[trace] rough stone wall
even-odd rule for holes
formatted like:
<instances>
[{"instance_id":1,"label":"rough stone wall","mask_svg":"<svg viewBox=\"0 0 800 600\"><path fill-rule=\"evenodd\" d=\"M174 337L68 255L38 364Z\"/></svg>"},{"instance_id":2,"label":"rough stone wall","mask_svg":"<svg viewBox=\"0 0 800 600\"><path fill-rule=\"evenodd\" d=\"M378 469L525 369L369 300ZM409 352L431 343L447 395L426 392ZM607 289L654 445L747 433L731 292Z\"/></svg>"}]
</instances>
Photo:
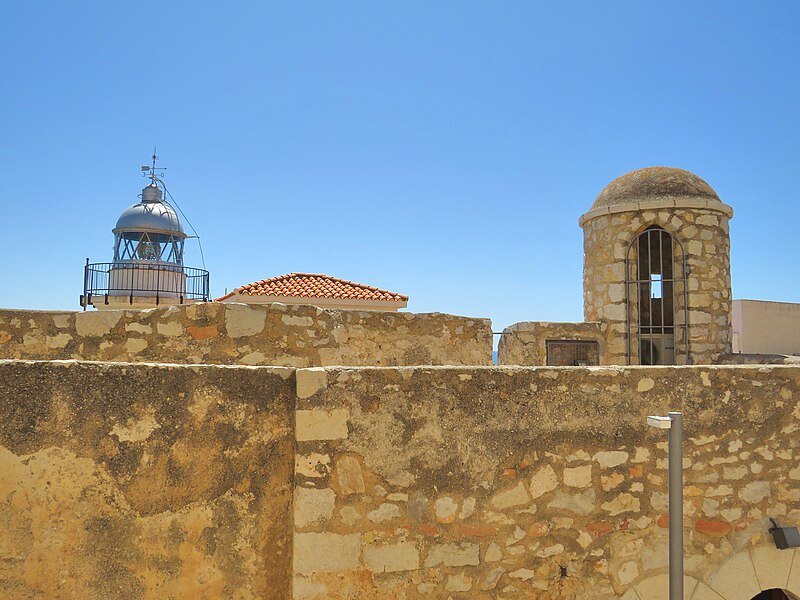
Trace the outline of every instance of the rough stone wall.
<instances>
[{"instance_id":1,"label":"rough stone wall","mask_svg":"<svg viewBox=\"0 0 800 600\"><path fill-rule=\"evenodd\" d=\"M423 364L490 365L492 361L491 321L435 313L424 314L365 311L324 310L312 306L256 305L221 303L202 303L145 310L68 312L0 310L0 359L70 359L127 362L166 362L170 363L268 365L303 367L327 365L412 365Z\"/></svg>"},{"instance_id":2,"label":"rough stone wall","mask_svg":"<svg viewBox=\"0 0 800 600\"><path fill-rule=\"evenodd\" d=\"M731 302L729 229L727 216L715 210L696 208L672 208L623 212L595 217L584 223L584 313L586 321L601 321L608 324L607 356L609 364L627 364L625 284L625 260L629 245L634 236L651 225L658 225L678 239L683 246L690 271L688 278L689 312L691 355L695 364L712 364L715 355L731 352ZM680 313L682 307L676 306L676 312Z\"/></svg>"},{"instance_id":3,"label":"rough stone wall","mask_svg":"<svg viewBox=\"0 0 800 600\"><path fill-rule=\"evenodd\" d=\"M800 365L800 356L773 354L750 354L734 353L717 356L715 359L715 364L728 365L744 365L767 364L796 364Z\"/></svg>"},{"instance_id":4,"label":"rough stone wall","mask_svg":"<svg viewBox=\"0 0 800 600\"><path fill-rule=\"evenodd\" d=\"M294 510L294 597L299 599L548 598L658 600L667 596L667 446L665 432L645 426L646 415L678 410L685 412L685 524L687 597L696 600L749 600L761 590L779 586L800 593L800 560L793 551L776 551L767 531L772 516L789 526L800 524L800 367L713 367L485 368L312 369L298 371L296 484Z\"/></svg>"},{"instance_id":5,"label":"rough stone wall","mask_svg":"<svg viewBox=\"0 0 800 600\"><path fill-rule=\"evenodd\" d=\"M18 600L39 598L124 599L265 598L283 600L290 596L291 532L287 518L292 496L294 374L291 369L273 368L188 367L97 363L0 361L0 597Z\"/></svg>"},{"instance_id":6,"label":"rough stone wall","mask_svg":"<svg viewBox=\"0 0 800 600\"><path fill-rule=\"evenodd\" d=\"M600 364L607 364L608 361L604 354L606 342L605 325L600 323L521 322L512 325L504 329L499 342L498 351L498 364L503 365L543 366L547 364L547 352L546 341L551 340L572 340L597 341L599 345Z\"/></svg>"},{"instance_id":7,"label":"rough stone wall","mask_svg":"<svg viewBox=\"0 0 800 600\"><path fill-rule=\"evenodd\" d=\"M800 524L800 366L528 368L516 367L283 368L58 362L0 361L0 598L186 598L411 599L546 598L658 600L667 596L667 447L664 432L645 427L645 416L679 408L686 414L685 489L687 598L694 600L749 600L761 590L777 587L800 593L800 555L775 549L767 531L772 516L788 527Z\"/></svg>"}]
</instances>

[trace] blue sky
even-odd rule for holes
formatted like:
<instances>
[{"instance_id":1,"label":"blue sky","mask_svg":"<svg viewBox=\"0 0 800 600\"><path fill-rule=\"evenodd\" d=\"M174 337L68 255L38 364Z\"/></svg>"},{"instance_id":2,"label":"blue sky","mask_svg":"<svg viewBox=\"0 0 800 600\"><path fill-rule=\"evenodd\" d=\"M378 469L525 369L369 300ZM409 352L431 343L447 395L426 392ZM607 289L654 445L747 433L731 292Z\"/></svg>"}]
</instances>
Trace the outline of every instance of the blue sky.
<instances>
[{"instance_id":1,"label":"blue sky","mask_svg":"<svg viewBox=\"0 0 800 600\"><path fill-rule=\"evenodd\" d=\"M144 186L139 170L157 145L170 190L201 235L214 296L247 282L293 271L325 273L409 294L409 310L446 312L493 318L495 330L520 320L582 320L582 233L576 221L610 180L631 169L655 165L679 166L698 173L737 211L731 226L734 297L800 302L797 229L800 120L800 3L796 2L281 2L92 2L7 2L0 51L5 86L0 101L3 235L0 239L0 307L77 309L85 256L97 262L111 260L113 223ZM200 266L199 253L190 248L187 264Z\"/></svg>"}]
</instances>

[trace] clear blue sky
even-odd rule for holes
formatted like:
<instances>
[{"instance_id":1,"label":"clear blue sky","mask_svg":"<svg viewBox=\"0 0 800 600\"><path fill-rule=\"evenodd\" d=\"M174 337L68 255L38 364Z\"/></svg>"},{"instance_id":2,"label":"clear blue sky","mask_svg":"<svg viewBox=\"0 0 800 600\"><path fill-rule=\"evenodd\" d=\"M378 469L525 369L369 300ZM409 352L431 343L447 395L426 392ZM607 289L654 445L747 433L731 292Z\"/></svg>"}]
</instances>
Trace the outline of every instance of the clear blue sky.
<instances>
[{"instance_id":1,"label":"clear blue sky","mask_svg":"<svg viewBox=\"0 0 800 600\"><path fill-rule=\"evenodd\" d=\"M668 165L690 169L706 179L737 212L731 226L734 297L798 302L798 170L800 163L800 2L468 2L443 2L6 2L0 51L4 84L0 100L3 235L0 239L0 307L78 309L84 259L110 261L113 223L145 184L138 171L157 144L171 191L202 237L214 295L250 281L294 271L326 273L408 294L410 311L439 311L493 318L495 330L519 320L582 320L582 233L576 222L605 184L620 174L643 166ZM189 250L188 264L200 266L199 253Z\"/></svg>"}]
</instances>

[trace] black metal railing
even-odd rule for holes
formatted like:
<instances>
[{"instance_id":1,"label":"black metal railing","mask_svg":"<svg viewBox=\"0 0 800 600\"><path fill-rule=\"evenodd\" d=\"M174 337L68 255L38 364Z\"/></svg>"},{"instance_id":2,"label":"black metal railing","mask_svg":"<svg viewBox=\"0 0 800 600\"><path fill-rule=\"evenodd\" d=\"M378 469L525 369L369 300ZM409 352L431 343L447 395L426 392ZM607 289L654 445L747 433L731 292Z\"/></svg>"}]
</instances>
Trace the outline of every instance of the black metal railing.
<instances>
[{"instance_id":1,"label":"black metal railing","mask_svg":"<svg viewBox=\"0 0 800 600\"><path fill-rule=\"evenodd\" d=\"M126 299L132 306L137 298L154 298L156 306L163 301L171 304L209 300L209 274L207 270L153 261L122 261L107 263L89 263L87 258L84 273L84 290L79 303L84 309L99 302L107 304L112 297L115 302Z\"/></svg>"}]
</instances>

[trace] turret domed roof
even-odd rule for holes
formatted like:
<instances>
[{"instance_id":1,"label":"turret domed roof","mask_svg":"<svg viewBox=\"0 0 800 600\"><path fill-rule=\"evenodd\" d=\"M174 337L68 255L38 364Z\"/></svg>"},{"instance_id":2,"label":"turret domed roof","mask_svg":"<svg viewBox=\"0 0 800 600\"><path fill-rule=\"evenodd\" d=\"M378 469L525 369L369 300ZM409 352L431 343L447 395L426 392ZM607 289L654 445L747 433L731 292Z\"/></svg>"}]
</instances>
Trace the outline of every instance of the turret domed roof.
<instances>
[{"instance_id":1,"label":"turret domed roof","mask_svg":"<svg viewBox=\"0 0 800 600\"><path fill-rule=\"evenodd\" d=\"M680 197L692 197L700 200L715 201L722 204L721 200L711 186L700 177L686 170L670 167L650 167L632 171L615 179L602 190L592 205L591 210L618 205L632 204L637 202Z\"/></svg>"}]
</instances>

